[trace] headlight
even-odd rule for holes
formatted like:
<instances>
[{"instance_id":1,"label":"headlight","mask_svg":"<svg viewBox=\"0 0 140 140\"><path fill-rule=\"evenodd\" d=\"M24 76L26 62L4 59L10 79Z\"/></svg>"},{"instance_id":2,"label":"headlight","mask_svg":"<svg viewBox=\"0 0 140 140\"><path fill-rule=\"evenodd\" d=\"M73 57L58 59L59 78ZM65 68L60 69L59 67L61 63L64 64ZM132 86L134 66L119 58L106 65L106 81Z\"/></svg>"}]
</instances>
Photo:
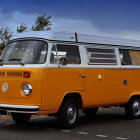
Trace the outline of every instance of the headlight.
<instances>
[{"instance_id":1,"label":"headlight","mask_svg":"<svg viewBox=\"0 0 140 140\"><path fill-rule=\"evenodd\" d=\"M32 86L29 84L25 83L22 88L24 95L26 95L27 96L31 94L32 90Z\"/></svg>"}]
</instances>

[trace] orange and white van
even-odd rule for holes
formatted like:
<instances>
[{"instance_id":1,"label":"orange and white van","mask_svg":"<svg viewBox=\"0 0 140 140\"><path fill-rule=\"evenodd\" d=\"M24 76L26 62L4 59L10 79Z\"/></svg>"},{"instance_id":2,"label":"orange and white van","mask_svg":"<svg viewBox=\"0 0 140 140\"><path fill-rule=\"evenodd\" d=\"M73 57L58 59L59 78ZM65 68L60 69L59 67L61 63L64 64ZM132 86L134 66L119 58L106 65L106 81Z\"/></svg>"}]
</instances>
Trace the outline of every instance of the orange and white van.
<instances>
[{"instance_id":1,"label":"orange and white van","mask_svg":"<svg viewBox=\"0 0 140 140\"><path fill-rule=\"evenodd\" d=\"M116 39L95 36L85 35L74 33L76 34L65 32L28 32L30 33L17 34L8 44L1 55L0 62L0 114L4 114L11 113L12 117L18 123L28 122L32 114L41 115L47 114L57 116L61 123L64 127L71 128L76 125L78 116L78 110L82 110L85 115L94 116L98 110L99 107L116 106L124 107L127 115L131 118L140 118L140 41Z\"/></svg>"}]
</instances>

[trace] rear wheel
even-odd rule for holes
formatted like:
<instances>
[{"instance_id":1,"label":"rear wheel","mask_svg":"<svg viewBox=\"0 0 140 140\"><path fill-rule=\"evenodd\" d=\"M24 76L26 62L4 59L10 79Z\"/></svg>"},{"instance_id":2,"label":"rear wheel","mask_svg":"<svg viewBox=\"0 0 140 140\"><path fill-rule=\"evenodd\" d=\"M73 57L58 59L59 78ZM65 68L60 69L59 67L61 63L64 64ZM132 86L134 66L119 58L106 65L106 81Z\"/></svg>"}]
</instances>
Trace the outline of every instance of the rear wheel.
<instances>
[{"instance_id":1,"label":"rear wheel","mask_svg":"<svg viewBox=\"0 0 140 140\"><path fill-rule=\"evenodd\" d=\"M31 114L19 113L12 113L12 117L15 122L18 123L23 123L21 124L26 123L30 120L31 117Z\"/></svg>"},{"instance_id":2,"label":"rear wheel","mask_svg":"<svg viewBox=\"0 0 140 140\"><path fill-rule=\"evenodd\" d=\"M60 108L59 112L58 110L58 114L57 116L60 122L61 122L61 126L64 128L71 128L75 127L76 123L77 125L78 113L78 108L77 103L75 99L69 98L71 99L67 99L65 100Z\"/></svg>"},{"instance_id":3,"label":"rear wheel","mask_svg":"<svg viewBox=\"0 0 140 140\"><path fill-rule=\"evenodd\" d=\"M126 115L131 119L139 119L140 117L140 99L138 98L134 98L130 99L130 101L126 104L125 109Z\"/></svg>"},{"instance_id":4,"label":"rear wheel","mask_svg":"<svg viewBox=\"0 0 140 140\"><path fill-rule=\"evenodd\" d=\"M98 111L98 107L94 108L92 108L84 109L83 112L86 116L91 117L95 116Z\"/></svg>"}]
</instances>

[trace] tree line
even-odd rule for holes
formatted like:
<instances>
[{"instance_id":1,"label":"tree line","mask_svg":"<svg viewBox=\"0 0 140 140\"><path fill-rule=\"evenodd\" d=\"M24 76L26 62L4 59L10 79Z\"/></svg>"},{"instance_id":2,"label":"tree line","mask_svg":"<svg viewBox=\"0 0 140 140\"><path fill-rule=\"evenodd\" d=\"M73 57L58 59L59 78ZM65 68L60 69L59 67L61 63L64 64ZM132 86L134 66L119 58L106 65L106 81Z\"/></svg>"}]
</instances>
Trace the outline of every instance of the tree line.
<instances>
[{"instance_id":1,"label":"tree line","mask_svg":"<svg viewBox=\"0 0 140 140\"><path fill-rule=\"evenodd\" d=\"M22 33L26 31L47 31L51 30L51 25L52 25L50 20L51 18L51 16L47 16L47 14L45 14L37 16L36 20L35 21L34 26L33 24L30 30L29 28L26 24L22 23L21 24L18 28L17 26L17 30L14 32L21 33ZM6 45L13 35L13 32L7 27L5 28L0 28L0 52L4 49Z\"/></svg>"}]
</instances>

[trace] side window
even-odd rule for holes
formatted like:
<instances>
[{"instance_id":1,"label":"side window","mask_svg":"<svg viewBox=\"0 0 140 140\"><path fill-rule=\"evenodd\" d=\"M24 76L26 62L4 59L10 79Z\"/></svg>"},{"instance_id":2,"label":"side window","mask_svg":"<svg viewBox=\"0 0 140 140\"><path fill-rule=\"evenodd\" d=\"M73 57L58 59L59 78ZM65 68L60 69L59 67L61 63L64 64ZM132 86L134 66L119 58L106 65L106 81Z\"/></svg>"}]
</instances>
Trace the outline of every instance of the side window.
<instances>
[{"instance_id":1,"label":"side window","mask_svg":"<svg viewBox=\"0 0 140 140\"><path fill-rule=\"evenodd\" d=\"M140 65L140 50L131 50L125 49L121 49L119 50L120 54L121 64L124 65Z\"/></svg>"},{"instance_id":2,"label":"side window","mask_svg":"<svg viewBox=\"0 0 140 140\"><path fill-rule=\"evenodd\" d=\"M132 65L131 58L130 57L129 50L125 49L121 49L119 50L121 63L123 65Z\"/></svg>"},{"instance_id":3,"label":"side window","mask_svg":"<svg viewBox=\"0 0 140 140\"><path fill-rule=\"evenodd\" d=\"M93 48L89 47L88 49L87 47L88 62L89 65L117 65L117 61L115 53L115 49L109 49L97 48Z\"/></svg>"},{"instance_id":4,"label":"side window","mask_svg":"<svg viewBox=\"0 0 140 140\"><path fill-rule=\"evenodd\" d=\"M56 46L57 47L53 46L51 54L50 63L53 64L58 64L58 63L60 59L60 58L64 57L62 58L66 58L67 64L81 64L81 62L79 50L78 46L71 45L67 45L60 44L56 45Z\"/></svg>"},{"instance_id":5,"label":"side window","mask_svg":"<svg viewBox=\"0 0 140 140\"><path fill-rule=\"evenodd\" d=\"M129 50L130 57L132 62L132 65L140 65L140 50Z\"/></svg>"}]
</instances>

